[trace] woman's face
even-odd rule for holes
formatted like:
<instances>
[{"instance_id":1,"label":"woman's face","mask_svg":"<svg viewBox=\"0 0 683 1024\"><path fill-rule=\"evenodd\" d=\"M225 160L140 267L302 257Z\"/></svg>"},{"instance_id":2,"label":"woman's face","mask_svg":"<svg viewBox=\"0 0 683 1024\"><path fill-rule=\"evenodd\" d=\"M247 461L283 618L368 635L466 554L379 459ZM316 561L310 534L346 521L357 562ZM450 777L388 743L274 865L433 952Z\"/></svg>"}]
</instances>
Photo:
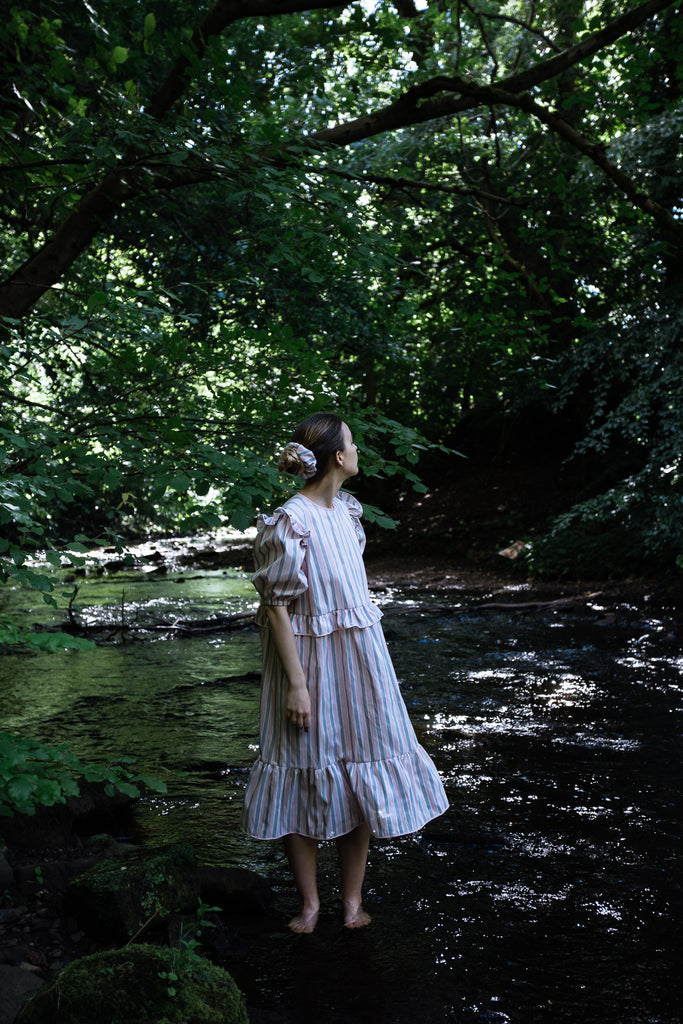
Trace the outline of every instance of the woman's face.
<instances>
[{"instance_id":1,"label":"woman's face","mask_svg":"<svg viewBox=\"0 0 683 1024\"><path fill-rule=\"evenodd\" d=\"M349 477L358 473L358 453L356 444L354 443L352 434L347 424L343 422L342 427L342 433L344 446L341 452L342 460L340 464Z\"/></svg>"}]
</instances>

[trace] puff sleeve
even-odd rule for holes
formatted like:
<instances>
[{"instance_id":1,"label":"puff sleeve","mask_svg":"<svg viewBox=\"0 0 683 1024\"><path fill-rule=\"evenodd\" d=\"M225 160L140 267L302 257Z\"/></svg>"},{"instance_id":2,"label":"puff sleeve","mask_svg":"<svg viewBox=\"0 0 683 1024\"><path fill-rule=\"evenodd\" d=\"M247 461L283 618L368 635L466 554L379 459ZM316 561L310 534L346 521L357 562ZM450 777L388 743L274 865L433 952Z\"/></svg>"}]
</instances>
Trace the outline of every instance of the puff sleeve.
<instances>
[{"instance_id":1,"label":"puff sleeve","mask_svg":"<svg viewBox=\"0 0 683 1024\"><path fill-rule=\"evenodd\" d=\"M305 529L287 510L277 508L272 516L261 515L257 521L257 535L254 542L254 556L256 571L252 578L252 582L261 597L262 605L288 605L308 589L308 580L303 567L310 531Z\"/></svg>"}]
</instances>

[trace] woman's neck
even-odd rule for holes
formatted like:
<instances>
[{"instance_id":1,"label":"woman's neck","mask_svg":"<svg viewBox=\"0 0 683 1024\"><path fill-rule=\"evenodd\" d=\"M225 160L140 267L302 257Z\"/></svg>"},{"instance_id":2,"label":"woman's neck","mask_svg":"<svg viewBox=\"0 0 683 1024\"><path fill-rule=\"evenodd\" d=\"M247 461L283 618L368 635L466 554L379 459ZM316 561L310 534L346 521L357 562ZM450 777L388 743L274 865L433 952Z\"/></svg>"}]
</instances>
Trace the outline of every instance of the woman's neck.
<instances>
[{"instance_id":1,"label":"woman's neck","mask_svg":"<svg viewBox=\"0 0 683 1024\"><path fill-rule=\"evenodd\" d=\"M308 483L302 488L301 493L307 498L316 504L329 509L333 508L333 501L345 479L347 479L346 475L338 473L332 470L319 480L312 483Z\"/></svg>"}]
</instances>

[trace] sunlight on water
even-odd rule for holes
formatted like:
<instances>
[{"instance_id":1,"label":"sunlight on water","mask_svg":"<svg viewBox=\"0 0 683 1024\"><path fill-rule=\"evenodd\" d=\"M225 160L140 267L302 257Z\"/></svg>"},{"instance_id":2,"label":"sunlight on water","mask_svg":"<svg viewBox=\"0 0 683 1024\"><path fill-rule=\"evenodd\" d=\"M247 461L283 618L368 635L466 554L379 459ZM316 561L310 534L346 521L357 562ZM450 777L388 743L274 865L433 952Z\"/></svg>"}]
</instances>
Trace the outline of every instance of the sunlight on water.
<instances>
[{"instance_id":1,"label":"sunlight on water","mask_svg":"<svg viewBox=\"0 0 683 1024\"><path fill-rule=\"evenodd\" d=\"M592 734L588 732L576 732L570 737L552 737L551 742L557 745L570 745L575 746L579 745L588 747L608 749L614 751L634 751L640 747L642 742L622 737L608 736L601 733Z\"/></svg>"},{"instance_id":2,"label":"sunlight on water","mask_svg":"<svg viewBox=\"0 0 683 1024\"><path fill-rule=\"evenodd\" d=\"M273 915L251 925L230 967L257 1007L300 1006L302 983L316 1011L302 1021L324 1020L330 1024L524 1024L535 1020L566 1024L610 1019L621 1024L673 1024L677 1010L668 984L676 938L670 895L675 890L679 730L676 725L683 660L676 624L631 610L633 618L604 625L605 605L597 602L578 613L476 614L463 590L444 612L432 593L390 586L378 596L390 649L417 733L441 772L451 803L449 811L415 836L372 842L365 894L374 919L370 933L352 939L339 933L336 846L325 843L320 853L320 880L325 906L319 934L303 950L282 926L297 904L280 844L251 841L238 828L249 768L257 754L260 644L253 627L180 636L171 629L178 620L209 622L256 606L248 573L230 569L197 570L178 549L170 572L93 577L80 581L81 621L110 626L91 653L3 657L0 693L3 726L52 742L70 742L82 757L97 759L129 753L168 782L168 794L143 800L136 811L136 837L149 846L186 840L206 863L247 866L266 875L276 895ZM15 593L10 599L35 622L53 622L56 615L33 596ZM358 1017L350 1002L368 1007L370 1016ZM120 632L122 621L148 632Z\"/></svg>"},{"instance_id":3,"label":"sunlight on water","mask_svg":"<svg viewBox=\"0 0 683 1024\"><path fill-rule=\"evenodd\" d=\"M567 673L555 682L555 688L553 692L539 695L539 699L546 700L549 708L580 705L587 706L598 692L598 687L594 684L584 680L580 677Z\"/></svg>"}]
</instances>

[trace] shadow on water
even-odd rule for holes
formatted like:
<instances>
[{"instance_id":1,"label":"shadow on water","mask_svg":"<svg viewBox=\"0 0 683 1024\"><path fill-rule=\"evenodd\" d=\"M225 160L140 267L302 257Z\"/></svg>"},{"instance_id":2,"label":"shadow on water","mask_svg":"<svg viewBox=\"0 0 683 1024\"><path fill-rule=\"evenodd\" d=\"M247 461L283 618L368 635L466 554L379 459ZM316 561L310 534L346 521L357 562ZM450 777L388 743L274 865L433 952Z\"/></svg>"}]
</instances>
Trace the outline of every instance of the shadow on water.
<instances>
[{"instance_id":1,"label":"shadow on water","mask_svg":"<svg viewBox=\"0 0 683 1024\"><path fill-rule=\"evenodd\" d=\"M417 835L372 844L365 895L374 924L359 934L341 929L334 845L321 847L320 874L324 911L315 936L294 938L284 926L296 902L279 843L249 841L238 830L242 796L257 744L259 643L253 630L182 639L160 632L155 640L102 644L91 653L3 658L3 726L49 741L68 741L83 758L133 753L142 767L167 777L169 795L141 802L136 819L145 844L190 840L204 862L246 865L266 875L276 895L272 913L241 922L227 965L247 995L253 1024L413 1024L534 1022L672 1024L677 1019L678 880L677 875L681 653L679 627L630 608L608 618L599 606L531 614L475 613L464 596L454 614L429 611L430 594L392 593L384 625L403 691L421 741L437 763L452 802L448 812ZM80 596L89 620L115 622L122 584L127 589L127 610L141 621L165 622L251 607L254 598L245 573L206 573L154 580L93 581Z\"/></svg>"}]
</instances>

